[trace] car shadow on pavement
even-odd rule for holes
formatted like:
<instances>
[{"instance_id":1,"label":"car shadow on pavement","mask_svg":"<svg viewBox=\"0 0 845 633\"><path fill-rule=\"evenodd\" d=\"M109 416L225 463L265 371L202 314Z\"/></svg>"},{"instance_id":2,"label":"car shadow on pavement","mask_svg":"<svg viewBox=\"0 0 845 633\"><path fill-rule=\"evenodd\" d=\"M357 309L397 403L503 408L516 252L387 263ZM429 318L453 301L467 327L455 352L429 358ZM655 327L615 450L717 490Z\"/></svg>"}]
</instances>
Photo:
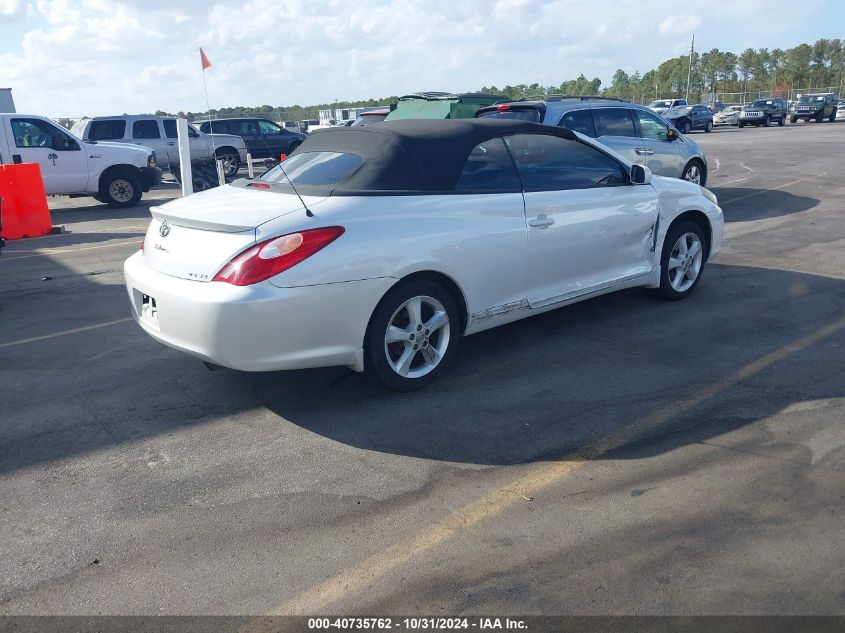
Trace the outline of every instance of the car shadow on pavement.
<instances>
[{"instance_id":1,"label":"car shadow on pavement","mask_svg":"<svg viewBox=\"0 0 845 633\"><path fill-rule=\"evenodd\" d=\"M784 190L732 187L726 188L715 186L710 189L715 193L722 208L725 222L751 221L772 218L806 211L815 207L819 204L819 200L808 196L797 195Z\"/></svg>"},{"instance_id":2,"label":"car shadow on pavement","mask_svg":"<svg viewBox=\"0 0 845 633\"><path fill-rule=\"evenodd\" d=\"M0 474L166 435L183 428L211 423L263 407L275 414L276 431L264 424L266 437L286 437L296 427L357 449L428 459L473 464L513 464L561 458L588 450L598 441L730 375L767 354L835 322L845 311L845 281L820 276L749 267L710 265L697 291L683 302L664 303L637 289L608 295L462 339L456 362L439 381L416 393L394 393L345 368L253 374L230 371L208 372L198 361L158 345L130 323L69 339L63 348L22 346L0 349L0 365L4 378L0 396L9 410L21 410L0 426ZM648 430L644 437L659 438L659 443L632 436L630 446L661 452L750 424L796 402L842 395L841 377L845 372L845 357L836 353L845 343L845 333L840 331L729 391L735 400L714 414L709 401ZM123 315L124 289L110 286L100 298L103 320ZM253 433L246 427L234 426L230 433Z\"/></svg>"},{"instance_id":3,"label":"car shadow on pavement","mask_svg":"<svg viewBox=\"0 0 845 633\"><path fill-rule=\"evenodd\" d=\"M508 464L558 458L587 449L595 442L729 375L780 347L835 322L845 310L844 281L799 273L744 267L711 265L697 291L683 302L663 303L638 290L608 295L463 339L456 363L440 381L419 392L404 394L388 392L357 374L336 369L248 376L261 403L279 416L313 432L362 449L430 459L479 464ZM730 410L703 416L707 402L677 419L673 415L647 432L648 437L664 437L668 428L690 427L695 437L719 435L770 415L794 402L842 395L840 382L830 378L845 371L845 360L835 355L829 340L812 345L812 357L799 365L789 359L740 387L762 391L748 393L736 414ZM672 450L674 436L680 444L690 441L689 433L669 434L659 450ZM845 331L831 337L845 344Z\"/></svg>"}]
</instances>

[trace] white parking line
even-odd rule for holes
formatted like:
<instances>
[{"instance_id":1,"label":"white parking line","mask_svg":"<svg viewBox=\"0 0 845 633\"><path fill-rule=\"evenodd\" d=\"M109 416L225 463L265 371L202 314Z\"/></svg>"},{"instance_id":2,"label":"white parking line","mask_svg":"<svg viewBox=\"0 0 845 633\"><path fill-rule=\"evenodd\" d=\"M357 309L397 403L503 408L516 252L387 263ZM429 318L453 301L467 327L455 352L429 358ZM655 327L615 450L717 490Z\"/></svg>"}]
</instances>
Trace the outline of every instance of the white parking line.
<instances>
[{"instance_id":1,"label":"white parking line","mask_svg":"<svg viewBox=\"0 0 845 633\"><path fill-rule=\"evenodd\" d=\"M754 170L751 168L747 166L743 163L740 163L740 166L749 171L753 172Z\"/></svg>"},{"instance_id":2,"label":"white parking line","mask_svg":"<svg viewBox=\"0 0 845 633\"><path fill-rule=\"evenodd\" d=\"M789 186L817 178L820 178L828 175L828 171L823 173L789 182L773 187L767 189L763 189L728 200L721 200L719 204L722 205L734 202L755 196L761 195L771 191L779 190Z\"/></svg>"},{"instance_id":3,"label":"white parking line","mask_svg":"<svg viewBox=\"0 0 845 633\"><path fill-rule=\"evenodd\" d=\"M20 260L35 257L39 257L55 255L63 255L68 253L121 246L125 246L133 244L140 244L140 240L136 239L95 246L76 248L67 248L39 249L33 254L16 257L4 257L0 258L0 263Z\"/></svg>"},{"instance_id":4,"label":"white parking line","mask_svg":"<svg viewBox=\"0 0 845 633\"><path fill-rule=\"evenodd\" d=\"M97 329L125 322L132 321L132 318L124 318L115 320L68 330L14 341L4 343L0 343L0 348L15 346L35 342L66 335Z\"/></svg>"}]
</instances>

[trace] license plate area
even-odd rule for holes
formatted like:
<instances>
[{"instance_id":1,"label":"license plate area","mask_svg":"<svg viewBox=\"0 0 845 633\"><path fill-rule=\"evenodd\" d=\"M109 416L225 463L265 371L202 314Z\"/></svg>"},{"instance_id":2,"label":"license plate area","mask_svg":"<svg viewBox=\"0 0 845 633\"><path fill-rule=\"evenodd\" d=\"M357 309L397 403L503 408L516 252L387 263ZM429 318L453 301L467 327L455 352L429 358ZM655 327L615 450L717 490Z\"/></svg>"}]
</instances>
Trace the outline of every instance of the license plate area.
<instances>
[{"instance_id":1,"label":"license plate area","mask_svg":"<svg viewBox=\"0 0 845 633\"><path fill-rule=\"evenodd\" d=\"M158 306L155 298L142 292L136 290L136 299L138 302L138 312L141 319L145 322L157 328L159 327L158 314Z\"/></svg>"}]
</instances>

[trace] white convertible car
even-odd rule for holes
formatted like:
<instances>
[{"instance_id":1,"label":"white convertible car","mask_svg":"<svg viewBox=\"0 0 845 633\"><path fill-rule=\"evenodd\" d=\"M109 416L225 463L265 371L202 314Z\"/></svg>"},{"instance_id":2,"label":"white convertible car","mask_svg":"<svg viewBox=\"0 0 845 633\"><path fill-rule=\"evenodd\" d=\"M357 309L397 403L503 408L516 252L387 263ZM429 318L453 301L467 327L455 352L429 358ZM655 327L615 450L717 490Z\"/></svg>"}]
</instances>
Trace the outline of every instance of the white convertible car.
<instances>
[{"instance_id":1,"label":"white convertible car","mask_svg":"<svg viewBox=\"0 0 845 633\"><path fill-rule=\"evenodd\" d=\"M518 120L410 120L316 132L289 159L255 181L243 180L151 209L153 217L141 250L125 261L125 277L133 315L142 328L159 342L213 364L249 372L341 365L372 374L393 389L412 390L428 384L445 371L464 336L608 292L636 286L655 288L655 293L669 300L684 298L699 282L705 262L721 248L724 218L712 192L683 180L652 176L647 167L632 165L604 146L569 130L520 121Z\"/></svg>"}]
</instances>

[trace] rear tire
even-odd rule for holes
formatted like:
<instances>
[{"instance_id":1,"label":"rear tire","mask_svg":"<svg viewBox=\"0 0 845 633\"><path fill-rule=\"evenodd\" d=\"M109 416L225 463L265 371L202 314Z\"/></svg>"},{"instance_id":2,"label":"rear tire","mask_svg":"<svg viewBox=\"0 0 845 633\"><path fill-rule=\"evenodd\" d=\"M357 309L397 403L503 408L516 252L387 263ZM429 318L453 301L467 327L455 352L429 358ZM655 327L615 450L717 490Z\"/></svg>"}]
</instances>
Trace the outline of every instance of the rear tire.
<instances>
[{"instance_id":1,"label":"rear tire","mask_svg":"<svg viewBox=\"0 0 845 633\"><path fill-rule=\"evenodd\" d=\"M785 125L786 115L784 115L779 119L778 124L778 126L783 126Z\"/></svg>"},{"instance_id":2,"label":"rear tire","mask_svg":"<svg viewBox=\"0 0 845 633\"><path fill-rule=\"evenodd\" d=\"M681 175L681 179L697 184L703 187L706 185L706 177L703 164L697 159L692 159L685 167Z\"/></svg>"},{"instance_id":3,"label":"rear tire","mask_svg":"<svg viewBox=\"0 0 845 633\"><path fill-rule=\"evenodd\" d=\"M713 123L710 121L708 121L705 126L705 130L703 130L707 133L709 133L712 131L713 127Z\"/></svg>"},{"instance_id":4,"label":"rear tire","mask_svg":"<svg viewBox=\"0 0 845 633\"><path fill-rule=\"evenodd\" d=\"M138 177L131 173L119 172L116 174L111 175L97 196L113 208L127 208L136 206L140 200L142 195L141 187Z\"/></svg>"},{"instance_id":5,"label":"rear tire","mask_svg":"<svg viewBox=\"0 0 845 633\"><path fill-rule=\"evenodd\" d=\"M836 110L835 107L831 114L828 118L828 122L835 122L836 112Z\"/></svg>"},{"instance_id":6,"label":"rear tire","mask_svg":"<svg viewBox=\"0 0 845 633\"><path fill-rule=\"evenodd\" d=\"M447 290L435 282L422 280L399 284L391 289L379 303L370 320L365 339L365 371L372 378L392 389L405 392L420 389L435 381L448 367L457 351L460 334L460 314L454 299Z\"/></svg>"},{"instance_id":7,"label":"rear tire","mask_svg":"<svg viewBox=\"0 0 845 633\"><path fill-rule=\"evenodd\" d=\"M240 168L240 156L235 152L223 148L217 150L215 154L217 159L222 161L224 176L228 178L236 176Z\"/></svg>"},{"instance_id":8,"label":"rear tire","mask_svg":"<svg viewBox=\"0 0 845 633\"><path fill-rule=\"evenodd\" d=\"M796 124L798 119L797 116L790 116L790 123L792 124Z\"/></svg>"},{"instance_id":9,"label":"rear tire","mask_svg":"<svg viewBox=\"0 0 845 633\"><path fill-rule=\"evenodd\" d=\"M673 301L682 299L689 295L695 288L700 280L705 265L706 245L706 240L703 229L696 222L686 221L671 227L664 241L661 257L661 268L660 285L657 291L658 296L668 301Z\"/></svg>"}]
</instances>

